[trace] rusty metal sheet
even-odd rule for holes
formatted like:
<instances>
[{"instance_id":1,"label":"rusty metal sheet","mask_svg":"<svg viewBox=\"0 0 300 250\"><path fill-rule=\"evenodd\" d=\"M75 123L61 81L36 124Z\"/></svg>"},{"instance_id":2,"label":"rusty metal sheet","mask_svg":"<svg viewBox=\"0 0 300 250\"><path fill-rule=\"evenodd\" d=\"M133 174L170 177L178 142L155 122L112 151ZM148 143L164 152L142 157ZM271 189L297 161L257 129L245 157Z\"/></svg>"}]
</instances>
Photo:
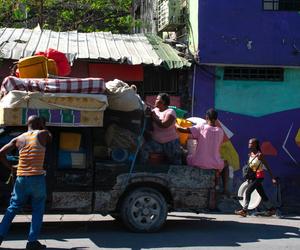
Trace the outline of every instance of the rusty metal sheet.
<instances>
[{"instance_id":1,"label":"rusty metal sheet","mask_svg":"<svg viewBox=\"0 0 300 250\"><path fill-rule=\"evenodd\" d=\"M177 166L173 165L175 166L171 166L168 173L170 185L171 187L182 188L192 188L196 189L207 188L213 188L215 183L214 181L215 175L215 170L209 170L188 166Z\"/></svg>"},{"instance_id":2,"label":"rusty metal sheet","mask_svg":"<svg viewBox=\"0 0 300 250\"><path fill-rule=\"evenodd\" d=\"M52 195L52 209L74 209L78 212L91 212L92 200L92 192L53 192Z\"/></svg>"},{"instance_id":3,"label":"rusty metal sheet","mask_svg":"<svg viewBox=\"0 0 300 250\"><path fill-rule=\"evenodd\" d=\"M147 185L151 185L155 188L156 185L166 188L170 193L172 197L172 211L188 211L199 212L208 207L210 189L214 187L214 182L215 170L205 170L188 166L176 166L171 165L168 171L164 173L156 172L158 173L144 172L135 172L130 175L127 173L121 173L115 176L116 180L110 189L98 190L95 193L95 201L94 210L95 212L106 213L113 212L116 208L117 203L120 197L129 185L133 185L147 183Z\"/></svg>"}]
</instances>

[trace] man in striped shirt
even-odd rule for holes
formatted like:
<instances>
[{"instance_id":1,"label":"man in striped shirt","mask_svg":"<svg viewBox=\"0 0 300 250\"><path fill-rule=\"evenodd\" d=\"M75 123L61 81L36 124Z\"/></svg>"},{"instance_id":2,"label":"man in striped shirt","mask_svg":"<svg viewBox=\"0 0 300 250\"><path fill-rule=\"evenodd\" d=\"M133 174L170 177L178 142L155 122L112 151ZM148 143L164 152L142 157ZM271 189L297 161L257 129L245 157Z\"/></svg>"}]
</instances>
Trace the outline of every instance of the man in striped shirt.
<instances>
[{"instance_id":1,"label":"man in striped shirt","mask_svg":"<svg viewBox=\"0 0 300 250\"><path fill-rule=\"evenodd\" d=\"M15 138L0 149L0 162L6 167L13 170L16 168L17 176L9 206L4 216L0 225L0 246L8 231L12 221L17 213L28 200L31 200L32 214L32 218L28 240L26 247L26 249L43 249L47 247L41 244L38 240L39 235L42 224L46 198L46 187L45 176L46 172L43 167L46 147L47 143L50 143L52 139L50 132L46 129L43 120L37 116L30 116L27 121L28 131ZM19 162L17 166L13 166L7 161L6 156L8 153L15 149L19 149Z\"/></svg>"}]
</instances>

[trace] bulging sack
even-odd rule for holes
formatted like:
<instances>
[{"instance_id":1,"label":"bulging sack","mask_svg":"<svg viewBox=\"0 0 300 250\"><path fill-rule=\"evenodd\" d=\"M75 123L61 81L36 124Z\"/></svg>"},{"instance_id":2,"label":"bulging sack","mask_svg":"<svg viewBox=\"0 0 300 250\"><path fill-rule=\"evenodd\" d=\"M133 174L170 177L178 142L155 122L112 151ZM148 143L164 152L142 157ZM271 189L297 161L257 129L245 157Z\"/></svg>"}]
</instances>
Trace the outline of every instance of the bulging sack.
<instances>
[{"instance_id":1,"label":"bulging sack","mask_svg":"<svg viewBox=\"0 0 300 250\"><path fill-rule=\"evenodd\" d=\"M106 86L106 91L108 99L109 107L112 110L123 111L128 112L136 110L144 110L144 104L140 97L136 94L135 90L126 83L120 80L116 79L115 80L106 82L105 84Z\"/></svg>"}]
</instances>

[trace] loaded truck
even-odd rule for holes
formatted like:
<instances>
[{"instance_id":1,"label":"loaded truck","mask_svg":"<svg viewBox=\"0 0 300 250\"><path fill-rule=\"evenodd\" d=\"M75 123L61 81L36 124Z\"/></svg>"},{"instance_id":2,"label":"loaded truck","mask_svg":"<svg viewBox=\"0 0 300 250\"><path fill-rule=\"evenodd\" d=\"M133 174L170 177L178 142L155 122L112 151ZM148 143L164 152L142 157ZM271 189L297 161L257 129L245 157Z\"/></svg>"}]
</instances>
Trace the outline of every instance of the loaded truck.
<instances>
[{"instance_id":1,"label":"loaded truck","mask_svg":"<svg viewBox=\"0 0 300 250\"><path fill-rule=\"evenodd\" d=\"M31 114L37 114L46 117L48 130L53 134L53 141L47 148L44 166L47 171L47 196L46 213L74 213L79 214L98 213L102 215L110 215L116 219L121 221L131 230L137 232L152 232L157 231L165 224L168 212L190 212L199 213L207 210L214 190L215 182L215 170L206 170L185 165L172 165L162 162L149 162L145 164L138 164L137 158L143 134L144 122L143 110L135 111L115 111L110 109L110 103L99 111L88 105L84 109L80 103L92 103L103 99L96 97L91 102L88 98L93 97L93 92L83 96L76 96L64 93L60 94L55 89L55 93L23 93L19 90L11 90L6 93L2 88L3 97L1 101L0 114L1 125L0 134L0 147L13 138L26 131L26 118ZM0 165L0 208L3 213L8 204L14 183L7 181L11 172ZM112 155L118 153L111 143L113 141L119 142L123 140L118 133L127 134L131 133L137 137L132 141L137 141L136 145L130 145L127 149L128 155L122 159L116 155ZM21 100L25 99L26 103L15 106L6 103L5 99L10 93ZM12 152L7 158L17 165L18 157L18 152ZM68 107L64 102L73 103L73 107ZM29 211L30 204L24 207L25 212ZM19 95L23 94L30 97L21 99ZM39 95L34 102L35 94ZM76 123L76 115L80 116ZM120 130L113 129L116 125ZM12 121L14 115L17 121ZM129 137L124 139L125 144Z\"/></svg>"}]
</instances>

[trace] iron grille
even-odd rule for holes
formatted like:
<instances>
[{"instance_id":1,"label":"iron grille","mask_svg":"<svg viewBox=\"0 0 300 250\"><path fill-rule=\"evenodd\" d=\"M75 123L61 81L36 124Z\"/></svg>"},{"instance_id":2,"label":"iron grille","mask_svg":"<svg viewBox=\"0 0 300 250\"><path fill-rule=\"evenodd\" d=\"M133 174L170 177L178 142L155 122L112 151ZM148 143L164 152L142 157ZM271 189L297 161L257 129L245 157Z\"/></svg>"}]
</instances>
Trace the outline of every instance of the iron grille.
<instances>
[{"instance_id":1,"label":"iron grille","mask_svg":"<svg viewBox=\"0 0 300 250\"><path fill-rule=\"evenodd\" d=\"M224 80L247 80L268 81L283 81L284 77L284 69L280 68L262 68L242 67L225 67L224 70Z\"/></svg>"},{"instance_id":2,"label":"iron grille","mask_svg":"<svg viewBox=\"0 0 300 250\"><path fill-rule=\"evenodd\" d=\"M264 10L279 11L300 11L300 0L263 0L263 8Z\"/></svg>"}]
</instances>

